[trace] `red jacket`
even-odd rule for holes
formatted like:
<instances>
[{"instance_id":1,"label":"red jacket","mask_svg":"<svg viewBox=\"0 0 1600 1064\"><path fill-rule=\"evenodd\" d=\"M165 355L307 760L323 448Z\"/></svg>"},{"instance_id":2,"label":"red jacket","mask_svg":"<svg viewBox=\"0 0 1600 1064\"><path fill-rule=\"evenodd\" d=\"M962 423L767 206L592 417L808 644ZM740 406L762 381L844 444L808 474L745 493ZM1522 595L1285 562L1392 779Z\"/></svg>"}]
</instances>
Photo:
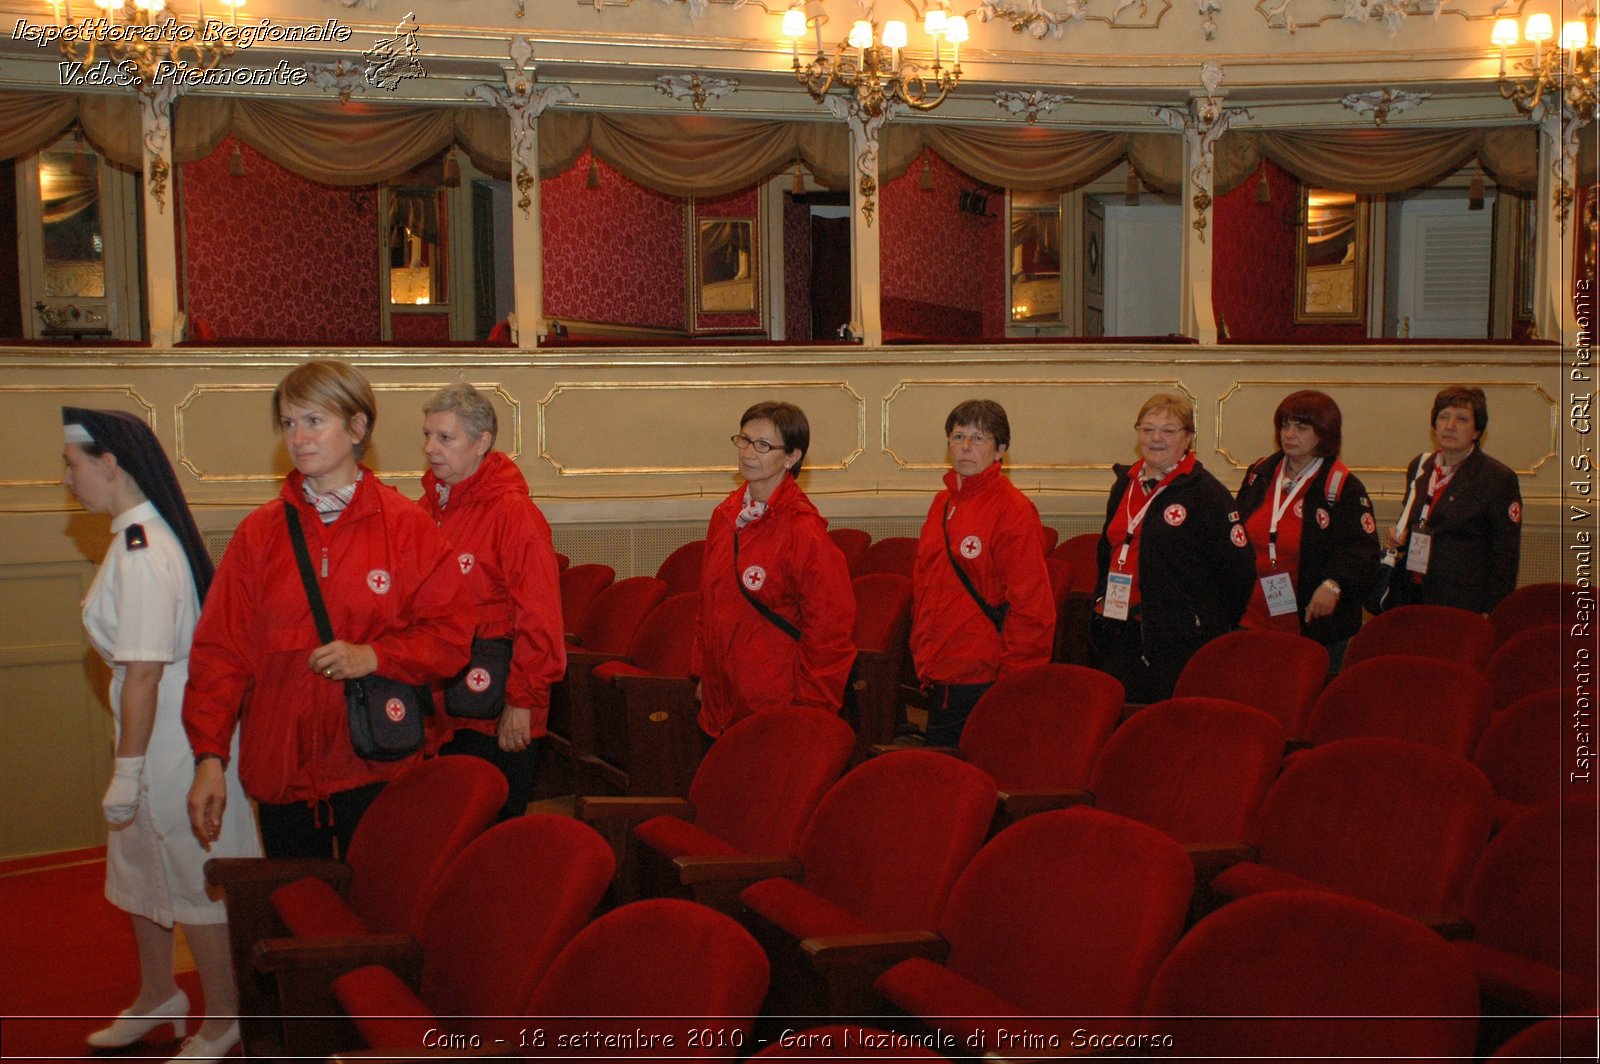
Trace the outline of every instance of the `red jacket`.
<instances>
[{"instance_id":1,"label":"red jacket","mask_svg":"<svg viewBox=\"0 0 1600 1064\"><path fill-rule=\"evenodd\" d=\"M566 657L558 571L549 525L530 497L524 475L503 452L490 451L474 474L450 488L448 505L440 507L437 476L430 470L424 476L420 505L442 531L465 578L468 598L472 601L476 638L512 638L512 655L506 689L506 705L531 710L531 737L545 735L551 685L564 677ZM438 712L429 720L429 752L448 742L456 731L465 729L491 735L497 733L498 720L446 716L441 693Z\"/></svg>"},{"instance_id":2,"label":"red jacket","mask_svg":"<svg viewBox=\"0 0 1600 1064\"><path fill-rule=\"evenodd\" d=\"M911 648L918 676L924 683L973 684L994 682L1002 673L1024 666L1049 662L1053 647L1056 613L1046 563L1042 522L1033 504L1004 476L998 460L987 470L960 483L954 469L945 474L946 490L937 494L921 532L914 572L914 597ZM982 598L993 606L1010 605L1001 630L997 630L956 574L946 549L944 518L948 509L948 544Z\"/></svg>"},{"instance_id":3,"label":"red jacket","mask_svg":"<svg viewBox=\"0 0 1600 1064\"><path fill-rule=\"evenodd\" d=\"M739 557L734 559L735 519L743 507L744 486L737 489L715 509L710 521L701 580L701 608L691 671L703 681L699 726L712 737L754 712L802 704L838 712L854 658L855 599L844 555L826 534L826 523L792 477L786 476L771 496L766 514L739 532ZM739 580L764 604L801 630L797 642L755 609L740 590Z\"/></svg>"},{"instance_id":4,"label":"red jacket","mask_svg":"<svg viewBox=\"0 0 1600 1064\"><path fill-rule=\"evenodd\" d=\"M244 790L257 801L274 804L316 799L400 775L416 758L381 763L358 758L350 743L343 685L314 674L307 665L310 652L320 644L280 502L276 500L249 514L237 529L219 568L195 632L183 711L185 729L195 753L227 754L236 722L241 729L239 768ZM301 521L314 567L327 567L321 590L336 638L370 646L377 652L379 674L409 683L429 683L455 674L467 662L472 626L459 567L440 534L417 506L365 469L351 503L332 525L324 525L303 497L301 473L291 472L281 492Z\"/></svg>"}]
</instances>

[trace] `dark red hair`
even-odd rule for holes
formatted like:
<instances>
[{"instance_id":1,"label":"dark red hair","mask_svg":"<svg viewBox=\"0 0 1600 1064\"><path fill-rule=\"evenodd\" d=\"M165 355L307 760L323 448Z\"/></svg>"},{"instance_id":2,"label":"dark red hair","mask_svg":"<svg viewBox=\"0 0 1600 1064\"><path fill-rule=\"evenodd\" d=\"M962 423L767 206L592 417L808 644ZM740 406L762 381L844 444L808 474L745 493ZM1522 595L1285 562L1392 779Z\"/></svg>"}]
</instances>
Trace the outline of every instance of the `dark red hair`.
<instances>
[{"instance_id":1,"label":"dark red hair","mask_svg":"<svg viewBox=\"0 0 1600 1064\"><path fill-rule=\"evenodd\" d=\"M1281 401L1275 412L1273 420L1275 436L1287 421L1293 420L1310 426L1317 433L1317 443L1312 453L1323 458L1337 458L1342 448L1342 414L1336 402L1324 392L1313 390L1301 390L1290 394Z\"/></svg>"}]
</instances>

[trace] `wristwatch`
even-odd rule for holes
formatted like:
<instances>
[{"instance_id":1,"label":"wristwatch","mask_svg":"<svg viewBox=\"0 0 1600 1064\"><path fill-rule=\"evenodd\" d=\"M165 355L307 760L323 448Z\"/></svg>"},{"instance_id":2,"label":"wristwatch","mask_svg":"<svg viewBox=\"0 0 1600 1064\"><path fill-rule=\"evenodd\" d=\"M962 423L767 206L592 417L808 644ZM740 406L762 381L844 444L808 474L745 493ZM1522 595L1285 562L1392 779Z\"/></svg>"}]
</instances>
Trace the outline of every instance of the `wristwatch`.
<instances>
[{"instance_id":1,"label":"wristwatch","mask_svg":"<svg viewBox=\"0 0 1600 1064\"><path fill-rule=\"evenodd\" d=\"M1334 579L1329 578L1324 580L1320 586L1329 590L1337 596L1342 596L1342 591L1341 587Z\"/></svg>"}]
</instances>

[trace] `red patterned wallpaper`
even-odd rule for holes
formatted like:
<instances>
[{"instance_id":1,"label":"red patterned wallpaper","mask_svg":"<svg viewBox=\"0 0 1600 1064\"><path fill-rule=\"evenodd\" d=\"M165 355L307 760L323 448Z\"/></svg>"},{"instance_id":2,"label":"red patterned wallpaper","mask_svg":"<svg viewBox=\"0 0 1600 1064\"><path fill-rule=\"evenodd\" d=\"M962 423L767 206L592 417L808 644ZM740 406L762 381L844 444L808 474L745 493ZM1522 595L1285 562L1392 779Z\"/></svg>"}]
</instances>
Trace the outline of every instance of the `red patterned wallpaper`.
<instances>
[{"instance_id":1,"label":"red patterned wallpaper","mask_svg":"<svg viewBox=\"0 0 1600 1064\"><path fill-rule=\"evenodd\" d=\"M761 263L762 252L759 219L759 185L754 185L746 189L718 197L696 199L694 206L695 222L702 218L751 219L754 239L750 253L754 262ZM704 314L697 316L696 328L709 331L757 329L761 328L761 314L759 308L755 312Z\"/></svg>"},{"instance_id":2,"label":"red patterned wallpaper","mask_svg":"<svg viewBox=\"0 0 1600 1064\"><path fill-rule=\"evenodd\" d=\"M792 341L810 341L812 337L810 288L806 282L809 275L811 256L810 223L810 209L806 204L797 202L791 197L786 197L784 210L785 338Z\"/></svg>"},{"instance_id":3,"label":"red patterned wallpaper","mask_svg":"<svg viewBox=\"0 0 1600 1064\"><path fill-rule=\"evenodd\" d=\"M638 326L682 329L685 323L685 201L643 188L600 161L601 188L586 188L590 157L586 151L571 169L541 183L544 254L544 310L547 318L592 321Z\"/></svg>"},{"instance_id":4,"label":"red patterned wallpaper","mask_svg":"<svg viewBox=\"0 0 1600 1064\"><path fill-rule=\"evenodd\" d=\"M1256 201L1257 176L1249 177L1241 186L1215 200L1213 211L1213 309L1234 340L1297 343L1334 343L1365 338L1364 324L1295 324L1293 316L1296 282L1295 227L1285 220L1294 218L1299 186L1294 177L1269 161L1264 166L1272 199L1264 205Z\"/></svg>"},{"instance_id":5,"label":"red patterned wallpaper","mask_svg":"<svg viewBox=\"0 0 1600 1064\"><path fill-rule=\"evenodd\" d=\"M377 258L378 225L375 192L324 185L296 176L241 144L246 173L240 177L229 175L229 163L235 142L230 135L208 158L181 166L180 198L186 244L183 257L189 313L211 325L219 339L288 341L321 344L376 343L380 334Z\"/></svg>"},{"instance_id":6,"label":"red patterned wallpaper","mask_svg":"<svg viewBox=\"0 0 1600 1064\"><path fill-rule=\"evenodd\" d=\"M391 314L391 333L394 341L424 344L436 342L448 342L450 338L449 315L444 313L424 314Z\"/></svg>"},{"instance_id":7,"label":"red patterned wallpaper","mask_svg":"<svg viewBox=\"0 0 1600 1064\"><path fill-rule=\"evenodd\" d=\"M957 210L959 191L985 187L928 151L906 173L883 186L880 204L883 326L886 332L931 336L1002 337L1004 332L1004 193L990 193L987 219ZM924 159L929 161L934 181L932 191L919 187Z\"/></svg>"}]
</instances>

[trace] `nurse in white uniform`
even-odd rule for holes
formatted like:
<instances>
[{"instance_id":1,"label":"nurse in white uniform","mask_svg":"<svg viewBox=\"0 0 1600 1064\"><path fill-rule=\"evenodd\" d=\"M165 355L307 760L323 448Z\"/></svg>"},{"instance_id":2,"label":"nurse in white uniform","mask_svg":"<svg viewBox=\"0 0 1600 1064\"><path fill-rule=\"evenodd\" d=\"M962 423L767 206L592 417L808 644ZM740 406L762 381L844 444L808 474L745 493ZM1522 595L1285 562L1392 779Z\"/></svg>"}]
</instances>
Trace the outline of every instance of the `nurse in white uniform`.
<instances>
[{"instance_id":1,"label":"nurse in white uniform","mask_svg":"<svg viewBox=\"0 0 1600 1064\"><path fill-rule=\"evenodd\" d=\"M214 1059L225 1055L238 1043L237 1002L223 904L206 896L203 866L209 856L259 856L258 837L235 770L228 772L228 817L235 819L209 855L192 833L185 803L194 761L180 718L190 644L212 567L170 464L155 437L142 420L120 412L64 408L64 483L88 511L111 515L113 542L83 604L83 619L92 645L114 671L109 698L117 720L116 768L102 804L109 832L106 896L131 915L140 962L140 996L112 1024L87 1036L89 1045L100 1048L127 1046L169 1023L177 1037L185 1032L190 1002L174 980L174 926L181 923L198 968L208 1014L198 1033L185 1041L176 1060Z\"/></svg>"}]
</instances>

